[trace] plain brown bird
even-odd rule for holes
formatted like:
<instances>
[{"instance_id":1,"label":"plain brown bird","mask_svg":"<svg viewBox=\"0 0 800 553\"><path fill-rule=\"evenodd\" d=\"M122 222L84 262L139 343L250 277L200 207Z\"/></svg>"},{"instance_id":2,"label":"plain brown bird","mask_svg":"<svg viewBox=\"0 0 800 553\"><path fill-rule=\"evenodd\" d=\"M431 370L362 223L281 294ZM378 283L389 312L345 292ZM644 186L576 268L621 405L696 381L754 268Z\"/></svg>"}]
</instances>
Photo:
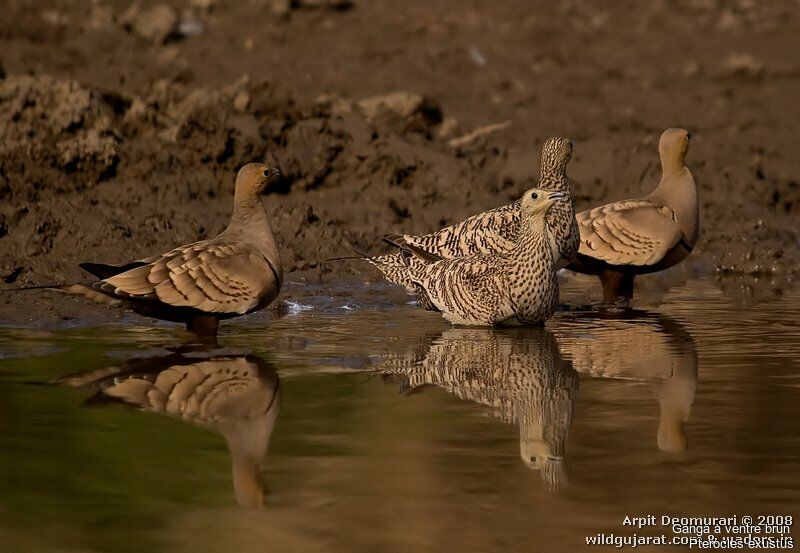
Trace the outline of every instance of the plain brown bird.
<instances>
[{"instance_id":1,"label":"plain brown bird","mask_svg":"<svg viewBox=\"0 0 800 553\"><path fill-rule=\"evenodd\" d=\"M631 380L646 383L655 393L658 399L660 413L657 434L657 445L662 452L678 456L687 450L688 442L685 426L689 418L695 397L698 378L698 351L692 335L682 323L660 314L632 310L626 312L622 318L604 316L596 312L577 313L563 317L555 333L566 357L570 359L576 371L594 377L615 380Z\"/></svg>"},{"instance_id":2,"label":"plain brown bird","mask_svg":"<svg viewBox=\"0 0 800 553\"><path fill-rule=\"evenodd\" d=\"M688 256L696 244L699 233L699 210L697 190L693 177L685 163L690 135L685 129L667 129L661 136L659 146L662 170L661 180L657 188L645 198L614 202L577 214L580 233L580 244L577 256L566 268L579 273L599 275L603 286L604 303L615 303L621 299L626 303L632 299L635 275L655 272L674 266Z\"/></svg>"},{"instance_id":3,"label":"plain brown bird","mask_svg":"<svg viewBox=\"0 0 800 553\"><path fill-rule=\"evenodd\" d=\"M170 416L208 428L224 437L231 455L234 491L238 503L244 507L261 507L266 489L261 477L261 466L265 460L280 407L280 387L278 374L273 366L256 355L231 354L219 355L192 352L185 356L178 353L165 356L133 359L122 364L64 376L51 382L76 388L97 390L96 394L87 400L90 405L118 401L138 407L144 411Z\"/></svg>"},{"instance_id":4,"label":"plain brown bird","mask_svg":"<svg viewBox=\"0 0 800 553\"><path fill-rule=\"evenodd\" d=\"M78 284L50 287L63 292L80 295L104 303L119 303L139 314L159 319L185 323L188 330L202 336L216 336L220 320L247 314L265 308L278 295L283 279L283 269L277 246L260 195L279 172L261 163L250 163L240 169L236 181L233 212L229 226L216 237L178 247L161 255L139 260L120 266L84 262L81 267L101 279L91 284Z\"/></svg>"}]
</instances>

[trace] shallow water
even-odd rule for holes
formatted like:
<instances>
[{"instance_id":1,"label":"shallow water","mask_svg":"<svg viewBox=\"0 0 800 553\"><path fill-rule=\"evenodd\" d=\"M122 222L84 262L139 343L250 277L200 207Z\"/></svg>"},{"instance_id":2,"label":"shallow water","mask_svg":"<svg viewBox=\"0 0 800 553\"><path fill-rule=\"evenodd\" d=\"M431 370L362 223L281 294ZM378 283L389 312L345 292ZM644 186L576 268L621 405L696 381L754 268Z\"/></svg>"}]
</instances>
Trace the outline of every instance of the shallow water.
<instances>
[{"instance_id":1,"label":"shallow water","mask_svg":"<svg viewBox=\"0 0 800 553\"><path fill-rule=\"evenodd\" d=\"M601 533L659 535L664 529L623 527L624 516L800 515L800 318L800 293L787 294L780 301L745 307L732 304L714 285L701 279L637 302L642 309L624 317L577 310L560 312L544 329L453 329L436 314L421 312L390 287L327 290L295 286L289 305L225 325L218 351L200 351L181 344L185 335L172 325L149 326L133 316L120 324L55 331L0 328L0 546L7 551L569 551L585 547L585 537ZM585 301L586 281L568 283L563 294L572 305Z\"/></svg>"}]
</instances>

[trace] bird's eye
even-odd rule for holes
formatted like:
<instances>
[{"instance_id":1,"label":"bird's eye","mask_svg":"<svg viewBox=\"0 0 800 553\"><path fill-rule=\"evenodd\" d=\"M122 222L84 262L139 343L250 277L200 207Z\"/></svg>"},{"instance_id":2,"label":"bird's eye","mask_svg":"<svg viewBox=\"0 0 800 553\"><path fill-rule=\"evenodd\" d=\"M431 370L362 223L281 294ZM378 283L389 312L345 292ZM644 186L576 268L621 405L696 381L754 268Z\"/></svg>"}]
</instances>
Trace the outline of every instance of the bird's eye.
<instances>
[{"instance_id":1,"label":"bird's eye","mask_svg":"<svg viewBox=\"0 0 800 553\"><path fill-rule=\"evenodd\" d=\"M531 194L531 198L535 200L536 199L538 198L538 194L534 192L534 193Z\"/></svg>"},{"instance_id":2,"label":"bird's eye","mask_svg":"<svg viewBox=\"0 0 800 553\"><path fill-rule=\"evenodd\" d=\"M574 145L573 145L572 141L569 141L569 145L570 149L574 149Z\"/></svg>"},{"instance_id":3,"label":"bird's eye","mask_svg":"<svg viewBox=\"0 0 800 553\"><path fill-rule=\"evenodd\" d=\"M269 168L267 168L263 170L262 175L264 177L269 177L271 173Z\"/></svg>"}]
</instances>

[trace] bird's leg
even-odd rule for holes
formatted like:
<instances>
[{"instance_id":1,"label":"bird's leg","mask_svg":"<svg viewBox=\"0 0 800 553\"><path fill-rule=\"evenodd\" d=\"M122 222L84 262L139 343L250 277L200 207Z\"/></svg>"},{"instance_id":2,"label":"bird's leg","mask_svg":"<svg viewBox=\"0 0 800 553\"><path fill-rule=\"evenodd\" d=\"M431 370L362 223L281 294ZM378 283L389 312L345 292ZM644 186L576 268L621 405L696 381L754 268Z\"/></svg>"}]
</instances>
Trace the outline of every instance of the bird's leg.
<instances>
[{"instance_id":1,"label":"bird's leg","mask_svg":"<svg viewBox=\"0 0 800 553\"><path fill-rule=\"evenodd\" d=\"M219 321L218 317L201 315L193 318L186 322L187 330L201 338L207 339L216 337L218 331Z\"/></svg>"},{"instance_id":2,"label":"bird's leg","mask_svg":"<svg viewBox=\"0 0 800 553\"><path fill-rule=\"evenodd\" d=\"M633 297L634 277L633 273L611 270L604 270L599 274L603 288L603 303L608 304L622 304L621 307L628 307Z\"/></svg>"}]
</instances>

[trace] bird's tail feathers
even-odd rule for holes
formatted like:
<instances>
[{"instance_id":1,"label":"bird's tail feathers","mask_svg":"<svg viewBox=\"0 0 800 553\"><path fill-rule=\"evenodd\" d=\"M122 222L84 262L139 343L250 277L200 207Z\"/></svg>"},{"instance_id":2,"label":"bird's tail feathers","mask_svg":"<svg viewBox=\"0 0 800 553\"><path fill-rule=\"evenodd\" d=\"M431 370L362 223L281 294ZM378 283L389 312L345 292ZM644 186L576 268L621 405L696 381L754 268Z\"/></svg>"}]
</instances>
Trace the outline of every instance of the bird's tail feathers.
<instances>
[{"instance_id":1,"label":"bird's tail feathers","mask_svg":"<svg viewBox=\"0 0 800 553\"><path fill-rule=\"evenodd\" d=\"M401 234L388 234L383 236L383 241L386 243L395 247L402 249L406 243L405 236Z\"/></svg>"},{"instance_id":2,"label":"bird's tail feathers","mask_svg":"<svg viewBox=\"0 0 800 553\"><path fill-rule=\"evenodd\" d=\"M0 289L0 292L17 291L42 290L47 290L54 291L71 295L76 295L81 296L99 303L111 304L118 300L86 284L74 283L72 284L62 284L40 285L12 288Z\"/></svg>"},{"instance_id":3,"label":"bird's tail feathers","mask_svg":"<svg viewBox=\"0 0 800 553\"><path fill-rule=\"evenodd\" d=\"M323 263L328 262L334 261L351 260L365 260L374 263L375 257L368 255L353 248L350 249L357 255L351 256L347 256L330 258L323 260Z\"/></svg>"}]
</instances>

